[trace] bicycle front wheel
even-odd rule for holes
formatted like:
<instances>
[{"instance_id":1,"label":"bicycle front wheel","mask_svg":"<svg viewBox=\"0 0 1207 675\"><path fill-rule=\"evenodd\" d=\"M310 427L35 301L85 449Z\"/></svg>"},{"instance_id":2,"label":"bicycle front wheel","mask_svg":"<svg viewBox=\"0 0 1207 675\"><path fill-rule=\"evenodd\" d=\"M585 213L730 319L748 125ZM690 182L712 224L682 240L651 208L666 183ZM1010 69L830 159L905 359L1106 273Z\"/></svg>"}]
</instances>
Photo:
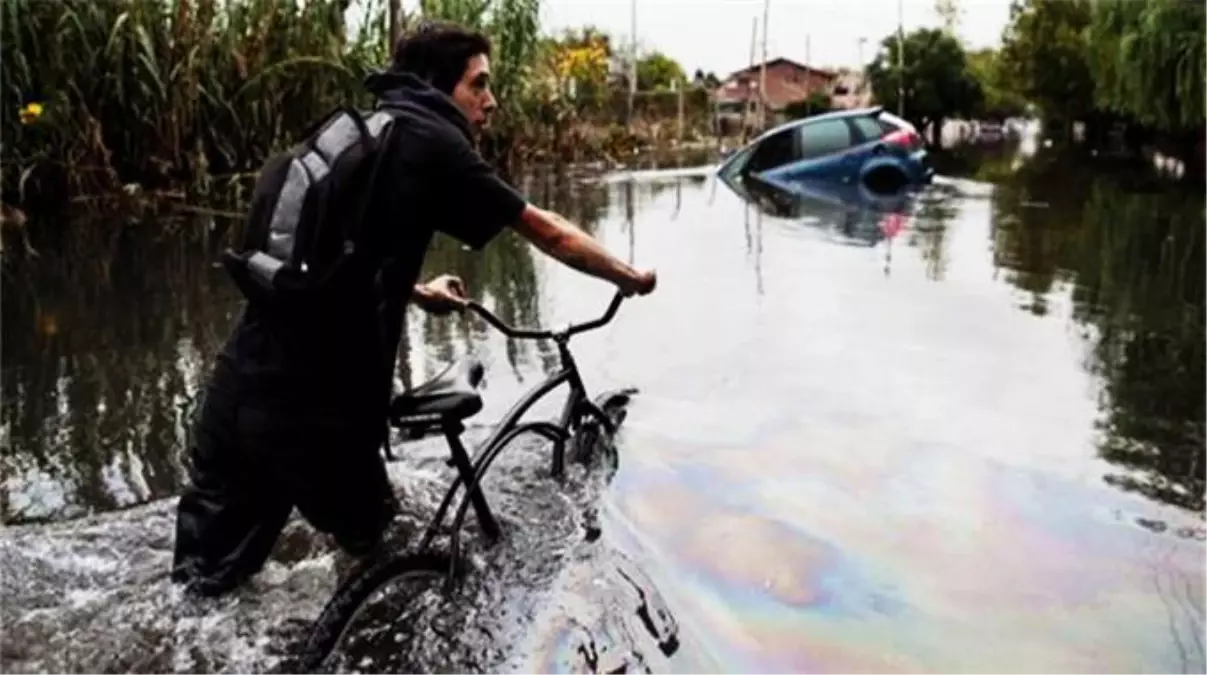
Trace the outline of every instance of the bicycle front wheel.
<instances>
[{"instance_id":1,"label":"bicycle front wheel","mask_svg":"<svg viewBox=\"0 0 1207 675\"><path fill-rule=\"evenodd\" d=\"M590 466L600 463L610 473L615 472L618 465L617 451L613 443L613 433L619 429L627 414L627 406L636 390L631 388L602 394L593 401L597 411L605 417L611 427L611 432L594 415L584 414L579 418L569 444L569 461Z\"/></svg>"},{"instance_id":2,"label":"bicycle front wheel","mask_svg":"<svg viewBox=\"0 0 1207 675\"><path fill-rule=\"evenodd\" d=\"M315 672L324 667L331 656L347 636L349 630L361 616L376 592L390 586L397 588L396 595L405 603L417 598L426 590L440 586L448 577L451 560L449 556L433 553L390 556L352 575L339 586L315 622L298 658L300 672Z\"/></svg>"}]
</instances>

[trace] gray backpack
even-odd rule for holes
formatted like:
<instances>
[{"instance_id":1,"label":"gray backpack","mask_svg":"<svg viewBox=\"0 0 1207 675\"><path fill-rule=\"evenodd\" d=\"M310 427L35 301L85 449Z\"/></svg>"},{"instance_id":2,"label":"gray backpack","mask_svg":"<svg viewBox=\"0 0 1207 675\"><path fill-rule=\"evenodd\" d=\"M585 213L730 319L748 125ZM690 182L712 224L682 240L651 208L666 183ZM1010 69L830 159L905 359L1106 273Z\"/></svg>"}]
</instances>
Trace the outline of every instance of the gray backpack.
<instances>
[{"instance_id":1,"label":"gray backpack","mask_svg":"<svg viewBox=\"0 0 1207 675\"><path fill-rule=\"evenodd\" d=\"M376 274L372 265L358 264L365 258L359 239L374 196L374 187L398 113L384 108L366 114L340 106L303 134L303 140L288 150L272 156L265 162L255 185L240 250L225 250L221 260L247 301L264 307L309 313L341 300L341 291Z\"/></svg>"}]
</instances>

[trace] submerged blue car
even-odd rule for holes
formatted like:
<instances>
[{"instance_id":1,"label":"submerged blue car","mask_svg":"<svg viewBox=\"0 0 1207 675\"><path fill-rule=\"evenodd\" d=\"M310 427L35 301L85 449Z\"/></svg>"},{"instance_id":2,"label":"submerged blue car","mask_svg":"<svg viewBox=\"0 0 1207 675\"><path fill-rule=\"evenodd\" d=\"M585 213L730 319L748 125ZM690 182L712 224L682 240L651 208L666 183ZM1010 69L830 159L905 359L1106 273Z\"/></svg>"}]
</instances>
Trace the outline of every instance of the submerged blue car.
<instances>
[{"instance_id":1,"label":"submerged blue car","mask_svg":"<svg viewBox=\"0 0 1207 675\"><path fill-rule=\"evenodd\" d=\"M830 181L849 184L856 182L874 190L894 191L910 185L918 186L931 182L934 172L928 165L924 141L912 124L884 110L881 105L875 107L837 111L789 122L766 132L730 157L719 169L720 176L727 181L749 174L783 189L793 190L795 185L803 182Z\"/></svg>"},{"instance_id":2,"label":"submerged blue car","mask_svg":"<svg viewBox=\"0 0 1207 675\"><path fill-rule=\"evenodd\" d=\"M738 196L764 213L773 217L797 221L811 228L824 231L835 240L848 245L873 246L896 235L895 227L912 211L914 192L904 187L894 192L874 191L859 183L841 183L830 181L803 180L794 182L790 191L754 176L743 178L719 178Z\"/></svg>"}]
</instances>

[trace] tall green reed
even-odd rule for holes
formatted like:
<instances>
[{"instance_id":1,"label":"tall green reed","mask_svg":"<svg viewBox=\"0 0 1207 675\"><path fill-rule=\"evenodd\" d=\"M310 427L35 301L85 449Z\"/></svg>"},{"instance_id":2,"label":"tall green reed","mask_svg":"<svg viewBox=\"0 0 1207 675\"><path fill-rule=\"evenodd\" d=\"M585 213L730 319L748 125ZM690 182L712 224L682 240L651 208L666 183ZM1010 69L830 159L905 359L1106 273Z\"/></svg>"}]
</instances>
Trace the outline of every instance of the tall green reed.
<instances>
[{"instance_id":1,"label":"tall green reed","mask_svg":"<svg viewBox=\"0 0 1207 675\"><path fill-rule=\"evenodd\" d=\"M339 0L66 0L50 3L39 0L4 0L3 26L0 35L0 86L4 107L0 122L5 140L1 154L6 192L19 187L22 178L57 177L69 194L87 193L130 181L149 182L189 179L205 175L254 171L269 152L294 140L297 134L336 104L368 104L361 82L368 71L386 61L385 14L380 0L361 3L365 22L353 36L346 35L344 12L349 3ZM43 105L40 118L23 124L17 109L31 102Z\"/></svg>"},{"instance_id":2,"label":"tall green reed","mask_svg":"<svg viewBox=\"0 0 1207 675\"><path fill-rule=\"evenodd\" d=\"M122 194L121 187L134 183L153 189L183 182L207 185L214 176L253 174L270 153L296 140L302 131L336 105L369 106L372 100L361 84L369 71L389 63L388 0L20 0L4 0L0 9L0 166L4 201L37 211L37 198L51 208L73 199ZM403 25L413 25L417 15L454 21L486 32L493 42L492 69L501 111L484 141L484 151L498 160L531 154L523 146L574 144L549 131L540 68L540 0L421 0ZM43 113L36 119L24 118L17 112L29 103L41 104ZM358 16L357 26L345 25Z\"/></svg>"}]
</instances>

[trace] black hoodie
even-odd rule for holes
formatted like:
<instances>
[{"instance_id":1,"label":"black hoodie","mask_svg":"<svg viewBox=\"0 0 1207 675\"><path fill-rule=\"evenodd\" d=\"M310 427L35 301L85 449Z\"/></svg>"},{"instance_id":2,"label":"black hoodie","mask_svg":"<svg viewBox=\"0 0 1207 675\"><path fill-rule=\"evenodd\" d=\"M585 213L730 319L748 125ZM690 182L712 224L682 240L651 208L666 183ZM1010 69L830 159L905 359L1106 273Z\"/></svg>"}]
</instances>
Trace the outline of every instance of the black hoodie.
<instances>
[{"instance_id":1,"label":"black hoodie","mask_svg":"<svg viewBox=\"0 0 1207 675\"><path fill-rule=\"evenodd\" d=\"M387 106L402 111L391 139L390 159L378 175L378 191L366 229L366 242L382 261L380 295L361 303L350 297L348 315L335 318L321 330L300 330L249 310L241 317L220 357L213 385L234 392L258 405L283 408L291 415L311 407L338 414L341 409L361 417L380 403L380 383L393 369L403 311L413 285L417 282L430 241L439 230L479 250L505 227L517 221L527 201L499 177L475 149L470 122L449 96L410 74L386 71L369 75L364 84L378 99L378 107Z\"/></svg>"},{"instance_id":2,"label":"black hoodie","mask_svg":"<svg viewBox=\"0 0 1207 675\"><path fill-rule=\"evenodd\" d=\"M449 96L412 74L392 71L377 71L367 76L364 82L364 87L378 99L378 107L386 106L403 109L409 109L418 114L436 114L460 130L466 139L472 143L473 139L471 127L466 117Z\"/></svg>"}]
</instances>

